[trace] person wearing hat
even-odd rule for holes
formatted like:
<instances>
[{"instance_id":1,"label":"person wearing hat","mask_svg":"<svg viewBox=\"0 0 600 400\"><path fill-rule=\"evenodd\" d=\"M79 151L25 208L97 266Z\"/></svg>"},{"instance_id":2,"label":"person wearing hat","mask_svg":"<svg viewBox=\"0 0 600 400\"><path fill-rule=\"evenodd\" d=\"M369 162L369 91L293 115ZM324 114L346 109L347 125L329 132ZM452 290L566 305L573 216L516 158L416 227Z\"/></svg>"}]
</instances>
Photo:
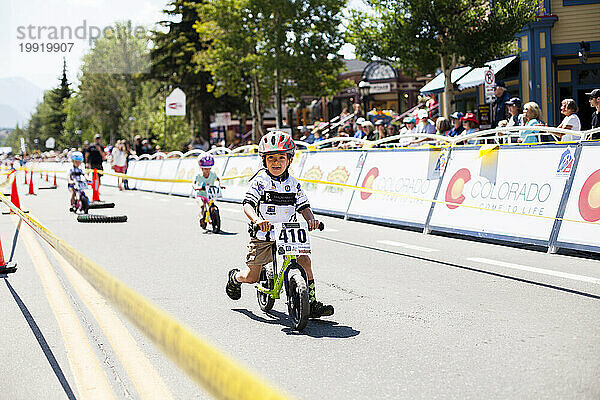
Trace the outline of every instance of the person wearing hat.
<instances>
[{"instance_id":1,"label":"person wearing hat","mask_svg":"<svg viewBox=\"0 0 600 400\"><path fill-rule=\"evenodd\" d=\"M452 137L460 135L464 130L464 128L462 125L462 120L461 120L464 115L462 112L454 112L450 117L453 127L448 131L447 136Z\"/></svg>"},{"instance_id":2,"label":"person wearing hat","mask_svg":"<svg viewBox=\"0 0 600 400\"><path fill-rule=\"evenodd\" d=\"M403 119L404 127L400 130L400 134L411 134L415 132L416 123L416 119L414 117L408 116Z\"/></svg>"},{"instance_id":3,"label":"person wearing hat","mask_svg":"<svg viewBox=\"0 0 600 400\"><path fill-rule=\"evenodd\" d=\"M591 126L592 129L600 128L600 89L595 89L590 92L585 94L590 97L589 98L590 107L595 108L595 111L592 113ZM599 132L592 135L591 139L593 140L600 139L600 132Z\"/></svg>"},{"instance_id":4,"label":"person wearing hat","mask_svg":"<svg viewBox=\"0 0 600 400\"><path fill-rule=\"evenodd\" d=\"M354 137L357 138L361 138L364 136L364 132L362 130L362 125L365 120L363 117L360 117L356 119L355 126L355 130Z\"/></svg>"},{"instance_id":5,"label":"person wearing hat","mask_svg":"<svg viewBox=\"0 0 600 400\"><path fill-rule=\"evenodd\" d=\"M416 127L415 133L426 134L435 134L436 132L435 126L429 121L428 115L428 111L425 109L420 109L417 114L419 121Z\"/></svg>"},{"instance_id":6,"label":"person wearing hat","mask_svg":"<svg viewBox=\"0 0 600 400\"><path fill-rule=\"evenodd\" d=\"M375 125L375 130L371 136L370 135L369 140L378 140L386 137L386 130L385 121L380 119L376 121L375 120L374 127Z\"/></svg>"},{"instance_id":7,"label":"person wearing hat","mask_svg":"<svg viewBox=\"0 0 600 400\"><path fill-rule=\"evenodd\" d=\"M506 102L510 100L510 95L507 91L504 81L497 81L495 84L494 95L495 93L496 98L492 106L493 117L492 122L492 128L496 128L499 122L506 119Z\"/></svg>"},{"instance_id":8,"label":"person wearing hat","mask_svg":"<svg viewBox=\"0 0 600 400\"><path fill-rule=\"evenodd\" d=\"M474 113L466 113L461 119L463 126L464 130L462 134L463 136L479 131L479 123ZM473 144L477 143L477 139L470 139L466 142L469 144Z\"/></svg>"},{"instance_id":9,"label":"person wearing hat","mask_svg":"<svg viewBox=\"0 0 600 400\"><path fill-rule=\"evenodd\" d=\"M521 99L518 97L514 97L509 100L506 103L507 110L509 115L507 119L507 127L518 126L523 126L523 117L521 113Z\"/></svg>"}]
</instances>

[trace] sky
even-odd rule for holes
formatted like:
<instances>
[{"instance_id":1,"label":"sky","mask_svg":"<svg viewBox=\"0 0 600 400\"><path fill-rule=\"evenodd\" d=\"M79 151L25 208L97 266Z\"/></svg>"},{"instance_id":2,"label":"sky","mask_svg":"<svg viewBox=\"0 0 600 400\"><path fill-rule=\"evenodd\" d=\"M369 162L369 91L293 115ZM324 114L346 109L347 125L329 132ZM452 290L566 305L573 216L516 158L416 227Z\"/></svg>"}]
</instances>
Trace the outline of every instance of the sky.
<instances>
[{"instance_id":1,"label":"sky","mask_svg":"<svg viewBox=\"0 0 600 400\"><path fill-rule=\"evenodd\" d=\"M0 55L0 78L19 77L24 78L44 90L50 89L58 85L62 70L63 56L66 60L69 82L76 82L83 56L90 48L90 36L107 26L114 26L115 21L130 21L134 26L143 26L147 28L153 28L156 22L166 17L161 13L168 0L0 0ZM41 52L40 43L64 44L62 48L55 52ZM56 29L60 35L61 29L66 38L50 40L51 29ZM348 58L353 58L353 47L347 44L341 51ZM349 0L349 8L365 8L361 0ZM69 30L80 38L68 38ZM30 51L35 49L35 44L39 45L36 51Z\"/></svg>"}]
</instances>

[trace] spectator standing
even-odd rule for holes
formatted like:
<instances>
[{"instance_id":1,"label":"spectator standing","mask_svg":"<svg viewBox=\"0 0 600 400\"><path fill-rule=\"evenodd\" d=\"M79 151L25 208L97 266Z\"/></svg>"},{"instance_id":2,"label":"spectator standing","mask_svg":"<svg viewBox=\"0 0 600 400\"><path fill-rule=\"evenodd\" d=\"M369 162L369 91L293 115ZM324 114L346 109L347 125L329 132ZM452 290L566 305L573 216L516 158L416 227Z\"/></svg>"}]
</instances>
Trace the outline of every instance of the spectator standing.
<instances>
[{"instance_id":1,"label":"spectator standing","mask_svg":"<svg viewBox=\"0 0 600 400\"><path fill-rule=\"evenodd\" d=\"M523 120L524 126L538 126L543 125L541 118L541 110L538 104L534 102L529 102L524 105L524 109ZM534 143L538 140L535 135L539 133L539 131L530 130L520 131L520 142L525 143Z\"/></svg>"},{"instance_id":2,"label":"spectator standing","mask_svg":"<svg viewBox=\"0 0 600 400\"><path fill-rule=\"evenodd\" d=\"M585 94L589 96L589 102L591 107L596 109L592 114L591 125L592 129L600 128L600 89L595 89L590 92ZM599 132L592 135L591 140L600 139L600 132Z\"/></svg>"},{"instance_id":3,"label":"spectator standing","mask_svg":"<svg viewBox=\"0 0 600 400\"><path fill-rule=\"evenodd\" d=\"M416 123L416 119L413 117L408 116L410 117L405 117L403 120L404 124L405 124L403 128L401 129L399 134L403 135L406 134L413 134L415 133Z\"/></svg>"},{"instance_id":4,"label":"spectator standing","mask_svg":"<svg viewBox=\"0 0 600 400\"><path fill-rule=\"evenodd\" d=\"M507 119L506 116L506 102L510 100L510 94L507 92L504 81L497 81L495 85L494 93L496 97L492 107L493 113L492 128L497 128L499 121Z\"/></svg>"},{"instance_id":5,"label":"spectator standing","mask_svg":"<svg viewBox=\"0 0 600 400\"><path fill-rule=\"evenodd\" d=\"M465 115L461 112L454 112L450 117L453 127L448 131L447 136L452 137L459 136L464 130L464 129L461 118Z\"/></svg>"},{"instance_id":6,"label":"spectator standing","mask_svg":"<svg viewBox=\"0 0 600 400\"><path fill-rule=\"evenodd\" d=\"M355 132L354 137L357 138L363 138L364 134L364 132L362 128L362 125L365 121L365 119L361 117L359 117L356 121L355 128Z\"/></svg>"},{"instance_id":7,"label":"spectator standing","mask_svg":"<svg viewBox=\"0 0 600 400\"><path fill-rule=\"evenodd\" d=\"M448 119L444 117L439 117L436 121L435 128L436 126L436 133L437 135L448 136L449 131L452 129L452 125Z\"/></svg>"},{"instance_id":8,"label":"spectator standing","mask_svg":"<svg viewBox=\"0 0 600 400\"><path fill-rule=\"evenodd\" d=\"M468 135L477 132L479 129L479 123L474 113L466 113L461 119L463 126L464 130L462 135ZM476 144L478 141L478 139L468 139L467 142L469 144Z\"/></svg>"},{"instance_id":9,"label":"spectator standing","mask_svg":"<svg viewBox=\"0 0 600 400\"><path fill-rule=\"evenodd\" d=\"M386 137L386 129L385 122L382 120L377 120L374 125L375 126L375 130L372 135L372 138L369 138L369 140L377 140L382 139Z\"/></svg>"},{"instance_id":10,"label":"spectator standing","mask_svg":"<svg viewBox=\"0 0 600 400\"><path fill-rule=\"evenodd\" d=\"M369 140L374 140L374 136L375 126L369 121L364 121L361 126L363 134L362 138Z\"/></svg>"},{"instance_id":11,"label":"spectator standing","mask_svg":"<svg viewBox=\"0 0 600 400\"><path fill-rule=\"evenodd\" d=\"M141 154L147 154L151 155L153 152L153 150L148 140L149 139L146 139L142 140L142 147Z\"/></svg>"},{"instance_id":12,"label":"spectator standing","mask_svg":"<svg viewBox=\"0 0 600 400\"><path fill-rule=\"evenodd\" d=\"M429 122L427 109L420 109L417 114L419 121L416 127L415 133L426 134L435 134L436 132L435 126L430 122Z\"/></svg>"},{"instance_id":13,"label":"spectator standing","mask_svg":"<svg viewBox=\"0 0 600 400\"><path fill-rule=\"evenodd\" d=\"M578 132L581 131L581 123L579 118L577 114L578 107L573 99L564 99L561 103L561 114L566 115L562 122L558 126L558 128L566 129L576 131ZM553 133L560 137L562 142L563 141L581 140L581 135L577 133L569 134L557 133Z\"/></svg>"},{"instance_id":14,"label":"spectator standing","mask_svg":"<svg viewBox=\"0 0 600 400\"><path fill-rule=\"evenodd\" d=\"M124 140L118 140L113 148L111 153L112 157L113 169L115 173L122 174L126 173L126 169L127 155ZM117 177L118 185L119 190L124 190L122 177Z\"/></svg>"},{"instance_id":15,"label":"spectator standing","mask_svg":"<svg viewBox=\"0 0 600 400\"><path fill-rule=\"evenodd\" d=\"M134 151L135 153L138 157L145 153L143 153L143 149L142 140L140 135L136 135L134 139Z\"/></svg>"},{"instance_id":16,"label":"spectator standing","mask_svg":"<svg viewBox=\"0 0 600 400\"><path fill-rule=\"evenodd\" d=\"M506 103L507 110L509 115L507 117L507 122L506 127L518 126L523 126L523 116L521 113L521 99L518 97L514 97L509 100Z\"/></svg>"},{"instance_id":17,"label":"spectator standing","mask_svg":"<svg viewBox=\"0 0 600 400\"><path fill-rule=\"evenodd\" d=\"M86 152L85 157L86 166L91 169L103 170L102 162L106 159L106 155L101 141L101 134L96 134L94 138L94 143L90 144ZM98 176L99 180L101 175Z\"/></svg>"}]
</instances>

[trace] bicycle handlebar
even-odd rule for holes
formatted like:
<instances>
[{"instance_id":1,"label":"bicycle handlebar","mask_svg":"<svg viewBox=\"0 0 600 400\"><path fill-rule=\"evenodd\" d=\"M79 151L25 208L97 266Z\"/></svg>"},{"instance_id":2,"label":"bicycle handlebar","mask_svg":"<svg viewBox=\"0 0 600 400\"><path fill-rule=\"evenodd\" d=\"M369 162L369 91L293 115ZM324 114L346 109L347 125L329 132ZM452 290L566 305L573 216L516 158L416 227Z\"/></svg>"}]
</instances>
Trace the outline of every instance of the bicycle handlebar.
<instances>
[{"instance_id":1,"label":"bicycle handlebar","mask_svg":"<svg viewBox=\"0 0 600 400\"><path fill-rule=\"evenodd\" d=\"M253 222L250 222L250 231L251 235L256 235L260 229L259 225ZM324 230L324 224L323 222L319 222L318 228L321 232L322 231Z\"/></svg>"}]
</instances>

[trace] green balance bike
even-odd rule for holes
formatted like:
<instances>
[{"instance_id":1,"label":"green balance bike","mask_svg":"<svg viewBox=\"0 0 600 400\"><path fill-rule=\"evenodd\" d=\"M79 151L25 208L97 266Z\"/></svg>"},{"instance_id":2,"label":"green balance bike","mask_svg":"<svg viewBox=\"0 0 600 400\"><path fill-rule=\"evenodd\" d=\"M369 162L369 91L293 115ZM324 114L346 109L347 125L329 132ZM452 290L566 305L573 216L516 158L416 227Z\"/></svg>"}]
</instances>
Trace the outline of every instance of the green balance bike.
<instances>
[{"instance_id":1,"label":"green balance bike","mask_svg":"<svg viewBox=\"0 0 600 400\"><path fill-rule=\"evenodd\" d=\"M284 285L286 290L287 298L288 313L292 326L295 330L302 331L308 322L310 311L309 292L306 273L302 267L297 261L298 256L304 254L310 254L310 244L308 224L304 222L273 223L272 229L269 233L270 237L275 237L275 242L272 247L273 257L273 262L262 267L258 282L256 286L258 303L262 311L269 312L272 308L276 299L279 299ZM255 236L259 229L257 225L251 223L250 234ZM281 268L278 272L277 259L278 255L283 257L283 263ZM320 223L318 229L324 230L324 224Z\"/></svg>"}]
</instances>

